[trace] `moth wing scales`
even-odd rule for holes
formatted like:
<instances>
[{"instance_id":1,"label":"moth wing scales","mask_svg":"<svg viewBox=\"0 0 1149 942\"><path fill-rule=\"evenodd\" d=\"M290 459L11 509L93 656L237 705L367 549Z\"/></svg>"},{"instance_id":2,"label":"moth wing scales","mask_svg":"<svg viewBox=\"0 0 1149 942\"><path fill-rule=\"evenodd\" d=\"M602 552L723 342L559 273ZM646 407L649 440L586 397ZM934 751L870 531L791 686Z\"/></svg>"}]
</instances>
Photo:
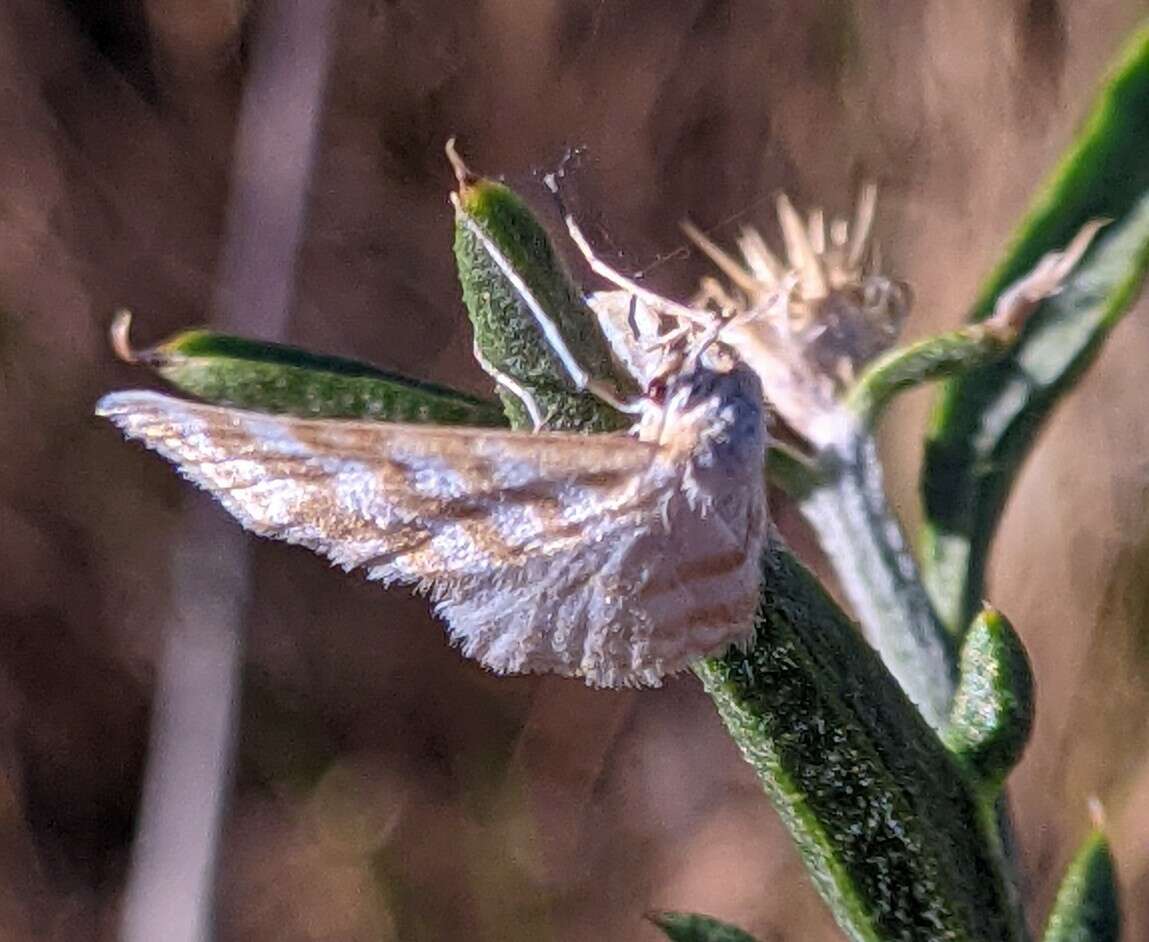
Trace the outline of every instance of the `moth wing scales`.
<instances>
[{"instance_id":1,"label":"moth wing scales","mask_svg":"<svg viewBox=\"0 0 1149 942\"><path fill-rule=\"evenodd\" d=\"M545 555L578 537L576 528L589 507L625 513L648 499L636 484L639 474L658 476L657 447L625 437L549 435L374 423L296 419L199 404L142 390L111 394L100 401L96 411L178 466L184 476L213 493L247 527L260 535L302 543L349 568L367 565L377 556L401 555L408 563L392 576L381 560L376 578L407 581L447 579L481 575L493 566L513 565L524 555ZM436 542L448 555L431 552Z\"/></svg>"},{"instance_id":2,"label":"moth wing scales","mask_svg":"<svg viewBox=\"0 0 1149 942\"><path fill-rule=\"evenodd\" d=\"M96 411L177 465L184 476L213 493L240 522L258 534L306 545L346 568L365 567L370 578L428 587L463 652L500 671L553 671L581 676L598 685L653 683L699 654L696 637L661 631L655 609L667 611L666 600L699 607L679 586L639 605L635 593L651 580L650 568L692 551L665 526L715 530L722 520L698 517L678 488L681 468L660 447L625 437L522 433L288 418L203 405L141 390L105 396ZM706 587L728 598L734 588L740 604L706 630L717 646L747 635L751 613L741 588L757 571L756 555L717 577L733 583ZM713 542L715 533L702 532L700 546Z\"/></svg>"}]
</instances>

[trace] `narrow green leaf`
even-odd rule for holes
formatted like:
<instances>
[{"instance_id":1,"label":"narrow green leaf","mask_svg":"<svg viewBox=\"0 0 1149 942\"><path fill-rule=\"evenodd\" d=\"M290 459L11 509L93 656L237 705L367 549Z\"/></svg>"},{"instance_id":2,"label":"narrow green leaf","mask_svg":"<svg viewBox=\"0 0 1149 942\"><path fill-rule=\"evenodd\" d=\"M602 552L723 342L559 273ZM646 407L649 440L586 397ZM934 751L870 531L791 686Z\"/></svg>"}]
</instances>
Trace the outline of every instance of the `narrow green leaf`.
<instances>
[{"instance_id":1,"label":"narrow green leaf","mask_svg":"<svg viewBox=\"0 0 1149 942\"><path fill-rule=\"evenodd\" d=\"M635 391L625 376L617 375L608 345L593 314L561 266L544 229L517 195L501 184L473 176L458 162L459 189L456 198L455 256L464 299L474 327L477 348L494 369L507 375L533 398L549 428L612 431L628 427L629 420L589 392L578 390L556 346L563 344L579 368L627 395ZM509 417L516 426L528 426L530 417L522 399L505 388L500 392ZM524 294L524 287L559 337L549 338ZM517 286L508 279L498 256L510 266L522 284Z\"/></svg>"},{"instance_id":2,"label":"narrow green leaf","mask_svg":"<svg viewBox=\"0 0 1149 942\"><path fill-rule=\"evenodd\" d=\"M703 914L674 912L647 913L647 919L660 928L672 942L756 942L755 938L737 927Z\"/></svg>"},{"instance_id":3,"label":"narrow green leaf","mask_svg":"<svg viewBox=\"0 0 1149 942\"><path fill-rule=\"evenodd\" d=\"M1137 295L1149 263L1149 169L1144 143L1149 137L1149 30L1145 28L1134 37L1103 90L1083 130L1042 191L972 310L971 320L985 319L1001 291L1031 268L1042 255L1065 244L1088 220L1113 219L1059 294L1045 301L1032 316L1012 352L995 362L948 381L939 396L928 435L922 481L926 520L922 543L924 575L941 617L956 635L966 629L982 596L985 561L1005 500L1034 439L1060 398L1068 392L1095 358L1107 336Z\"/></svg>"},{"instance_id":4,"label":"narrow green leaf","mask_svg":"<svg viewBox=\"0 0 1149 942\"><path fill-rule=\"evenodd\" d=\"M868 645L811 574L776 543L763 558L764 591L755 646L700 663L695 668L729 730L791 832L815 882L844 931L854 940L1013 940L1022 938L995 848L987 833L990 822L962 771Z\"/></svg>"},{"instance_id":5,"label":"narrow green leaf","mask_svg":"<svg viewBox=\"0 0 1149 942\"><path fill-rule=\"evenodd\" d=\"M957 679L957 649L935 611L899 522L889 506L874 439L860 427L856 434L840 442L833 453L824 456L824 463L832 458L832 467L827 467L822 485L809 490L799 499L802 513L815 529L820 545L832 564L843 591L867 638L909 697L936 730L947 724Z\"/></svg>"},{"instance_id":6,"label":"narrow green leaf","mask_svg":"<svg viewBox=\"0 0 1149 942\"><path fill-rule=\"evenodd\" d=\"M507 424L500 406L439 385L422 382L347 359L317 355L289 346L258 341L201 330L186 331L155 347L141 351L131 350L127 336L128 319L122 314L113 327L113 341L122 359L147 365L175 387L208 402L235 407L313 418L377 419L381 421L478 426L501 426Z\"/></svg>"},{"instance_id":7,"label":"narrow green leaf","mask_svg":"<svg viewBox=\"0 0 1149 942\"><path fill-rule=\"evenodd\" d=\"M1076 854L1064 877L1048 922L1043 942L1118 942L1121 934L1121 919L1115 867L1108 840L1100 830L1095 830Z\"/></svg>"},{"instance_id":8,"label":"narrow green leaf","mask_svg":"<svg viewBox=\"0 0 1149 942\"><path fill-rule=\"evenodd\" d=\"M1033 674L1023 643L1007 619L988 606L982 610L967 633L962 647L959 685L954 702L951 722L944 736L947 746L971 769L988 791L995 792L1020 758L1032 730L1035 703Z\"/></svg>"}]
</instances>

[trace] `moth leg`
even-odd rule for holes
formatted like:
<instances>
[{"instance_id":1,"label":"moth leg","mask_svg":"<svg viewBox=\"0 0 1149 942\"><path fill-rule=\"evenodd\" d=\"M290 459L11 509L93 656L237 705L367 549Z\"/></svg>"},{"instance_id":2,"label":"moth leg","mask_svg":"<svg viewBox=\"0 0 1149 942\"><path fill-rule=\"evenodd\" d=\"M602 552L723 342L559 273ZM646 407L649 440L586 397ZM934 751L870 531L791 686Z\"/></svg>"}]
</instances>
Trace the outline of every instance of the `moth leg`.
<instances>
[{"instance_id":1,"label":"moth leg","mask_svg":"<svg viewBox=\"0 0 1149 942\"><path fill-rule=\"evenodd\" d=\"M481 351L476 340L473 344L473 355L480 366L498 385L506 390L521 402L531 419L534 431L538 432L545 426L546 420L536 399L526 388L511 377L494 366Z\"/></svg>"}]
</instances>

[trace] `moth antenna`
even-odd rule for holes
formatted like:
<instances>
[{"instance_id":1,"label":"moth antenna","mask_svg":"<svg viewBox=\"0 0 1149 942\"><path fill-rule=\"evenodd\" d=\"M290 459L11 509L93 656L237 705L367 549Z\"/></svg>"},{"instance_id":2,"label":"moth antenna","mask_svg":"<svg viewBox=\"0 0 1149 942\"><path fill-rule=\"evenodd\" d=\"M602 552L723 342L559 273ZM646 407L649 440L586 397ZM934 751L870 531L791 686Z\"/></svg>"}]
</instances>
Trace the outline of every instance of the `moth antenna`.
<instances>
[{"instance_id":1,"label":"moth antenna","mask_svg":"<svg viewBox=\"0 0 1149 942\"><path fill-rule=\"evenodd\" d=\"M118 310L114 316L109 329L110 342L113 350L118 358L125 363L134 364L141 362L142 357L132 346L130 340L130 330L132 315L130 310L124 308Z\"/></svg>"}]
</instances>

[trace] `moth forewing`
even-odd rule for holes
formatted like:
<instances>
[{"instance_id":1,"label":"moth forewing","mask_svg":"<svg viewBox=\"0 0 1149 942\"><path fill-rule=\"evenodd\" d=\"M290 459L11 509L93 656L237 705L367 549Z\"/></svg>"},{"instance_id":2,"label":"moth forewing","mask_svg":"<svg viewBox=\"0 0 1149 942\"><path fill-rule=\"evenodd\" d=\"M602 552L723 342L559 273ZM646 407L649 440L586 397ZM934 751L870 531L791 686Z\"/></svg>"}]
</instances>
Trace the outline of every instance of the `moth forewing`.
<instances>
[{"instance_id":1,"label":"moth forewing","mask_svg":"<svg viewBox=\"0 0 1149 942\"><path fill-rule=\"evenodd\" d=\"M761 389L748 370L723 375L704 369L680 380L653 420L643 421L636 436L520 432L293 418L199 404L145 391L116 392L102 399L96 411L169 460L190 480L211 492L244 526L261 535L307 546L347 569L362 568L373 579L428 589L463 652L500 672L556 671L602 686L652 684L703 655L749 637L758 591L758 557L765 530Z\"/></svg>"}]
</instances>

